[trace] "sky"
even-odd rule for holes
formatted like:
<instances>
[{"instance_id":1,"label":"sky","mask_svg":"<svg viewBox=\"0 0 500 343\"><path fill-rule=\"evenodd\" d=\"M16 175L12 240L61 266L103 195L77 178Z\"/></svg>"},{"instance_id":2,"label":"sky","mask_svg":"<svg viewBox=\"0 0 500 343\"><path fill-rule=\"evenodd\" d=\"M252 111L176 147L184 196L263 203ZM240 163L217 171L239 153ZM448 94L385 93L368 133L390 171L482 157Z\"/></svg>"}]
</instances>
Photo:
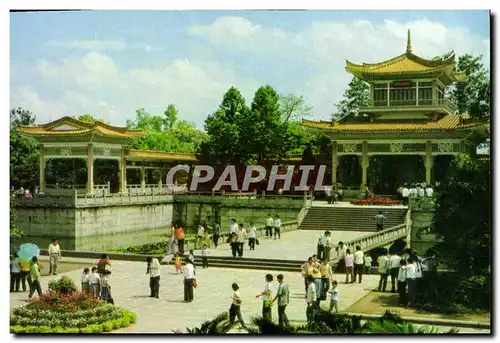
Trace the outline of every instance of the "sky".
<instances>
[{"instance_id":1,"label":"sky","mask_svg":"<svg viewBox=\"0 0 500 343\"><path fill-rule=\"evenodd\" d=\"M428 58L454 50L459 55L465 53L482 54L489 70L490 56L490 24L489 11L352 11L342 10L320 11L110 11L10 13L10 92L11 107L22 107L36 114L36 123L45 123L62 117L89 114L115 125L125 125L127 119L136 119L135 109L142 108L155 115L162 115L168 104L175 104L180 118L192 122L202 130L206 116L216 111L226 90L233 86L239 89L250 106L255 91L261 86L270 85L282 94L302 95L313 109L312 120L329 120L335 110L334 103L340 100L352 76L345 71L346 59L355 63L375 63L405 53L407 30L411 29L413 53Z\"/></svg>"}]
</instances>

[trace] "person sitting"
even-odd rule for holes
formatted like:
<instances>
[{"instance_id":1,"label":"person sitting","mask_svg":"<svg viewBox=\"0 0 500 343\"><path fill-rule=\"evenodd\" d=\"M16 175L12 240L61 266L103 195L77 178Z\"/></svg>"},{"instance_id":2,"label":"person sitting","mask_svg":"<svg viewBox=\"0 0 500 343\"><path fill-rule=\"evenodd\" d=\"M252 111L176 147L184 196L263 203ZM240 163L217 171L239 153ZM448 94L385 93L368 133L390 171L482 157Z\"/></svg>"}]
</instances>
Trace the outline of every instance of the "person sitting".
<instances>
[{"instance_id":1,"label":"person sitting","mask_svg":"<svg viewBox=\"0 0 500 343\"><path fill-rule=\"evenodd\" d=\"M365 198L368 198L373 197L373 193L370 190L368 184L366 184L364 185L365 189Z\"/></svg>"}]
</instances>

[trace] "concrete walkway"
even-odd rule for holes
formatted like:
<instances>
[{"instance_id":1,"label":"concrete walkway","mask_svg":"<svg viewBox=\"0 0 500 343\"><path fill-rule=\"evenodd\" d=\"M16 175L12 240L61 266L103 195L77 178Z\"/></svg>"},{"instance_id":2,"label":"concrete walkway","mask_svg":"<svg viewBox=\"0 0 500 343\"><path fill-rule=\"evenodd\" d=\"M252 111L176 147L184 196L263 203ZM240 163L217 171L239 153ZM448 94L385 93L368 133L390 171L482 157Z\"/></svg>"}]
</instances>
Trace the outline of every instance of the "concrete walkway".
<instances>
[{"instance_id":1,"label":"concrete walkway","mask_svg":"<svg viewBox=\"0 0 500 343\"><path fill-rule=\"evenodd\" d=\"M114 261L111 274L112 292L116 305L135 312L138 317L138 322L133 326L119 330L118 332L137 333L169 333L177 329L185 330L186 327L196 327L206 320L210 320L220 313L228 310L231 303L231 284L236 281L240 286L243 300L242 311L244 319L249 322L252 317L261 314L261 300L255 298L256 294L262 292L265 283L264 278L266 273L271 273L275 279L278 272L267 270L242 270L211 268L207 269L197 268L198 287L195 291L195 301L187 304L183 302L183 276L175 274L173 266L161 266L160 299L149 298L149 278L145 274L147 263L118 261ZM305 296L303 279L300 273L290 273L284 272L284 279L289 285L291 293L287 312L290 320L305 321ZM340 284L339 289L340 296L339 303L339 310L344 310L350 306L373 289L378 283L378 276L368 275L363 278L363 284ZM10 293L10 308L26 304L27 293ZM82 270L76 270L64 274L72 277L78 285ZM46 290L49 282L54 276L42 277L42 289ZM277 321L277 309L273 308L273 318ZM69 261L82 261L78 259L65 258ZM275 289L277 289L277 283L273 282ZM343 281L342 276L338 275L339 279ZM90 264L95 261L87 260ZM324 306L329 306L326 301Z\"/></svg>"},{"instance_id":2,"label":"concrete walkway","mask_svg":"<svg viewBox=\"0 0 500 343\"><path fill-rule=\"evenodd\" d=\"M316 247L318 238L323 234L324 230L299 230L295 231L287 232L281 234L281 239L273 239L265 237L265 231L263 232L264 236L259 238L260 244L255 246L255 250L249 250L248 242L245 244L243 257L248 258L284 259L289 260L302 260L306 261L308 257L316 253ZM347 232L343 231L331 231L332 242L335 246L340 241L347 241L370 234L369 232L357 231ZM208 249L210 256L232 256L229 244L224 242L216 248ZM200 250L195 250L195 256L202 254ZM333 250L332 254L336 254Z\"/></svg>"}]
</instances>

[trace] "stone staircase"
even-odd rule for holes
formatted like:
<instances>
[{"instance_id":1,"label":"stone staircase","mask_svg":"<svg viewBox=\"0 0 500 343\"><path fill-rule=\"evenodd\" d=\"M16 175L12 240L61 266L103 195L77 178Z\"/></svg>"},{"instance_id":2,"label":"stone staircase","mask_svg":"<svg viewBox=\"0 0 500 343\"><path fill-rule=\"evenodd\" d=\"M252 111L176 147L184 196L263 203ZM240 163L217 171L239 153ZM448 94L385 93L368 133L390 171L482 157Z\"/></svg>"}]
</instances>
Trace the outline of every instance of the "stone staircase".
<instances>
[{"instance_id":1,"label":"stone staircase","mask_svg":"<svg viewBox=\"0 0 500 343\"><path fill-rule=\"evenodd\" d=\"M384 221L384 228L393 227L404 223L407 208L400 207L395 208L391 207L345 206L315 206L313 205L307 213L300 226L300 230L313 230L348 231L357 231L376 232L376 225L374 217L380 210L387 219Z\"/></svg>"}]
</instances>

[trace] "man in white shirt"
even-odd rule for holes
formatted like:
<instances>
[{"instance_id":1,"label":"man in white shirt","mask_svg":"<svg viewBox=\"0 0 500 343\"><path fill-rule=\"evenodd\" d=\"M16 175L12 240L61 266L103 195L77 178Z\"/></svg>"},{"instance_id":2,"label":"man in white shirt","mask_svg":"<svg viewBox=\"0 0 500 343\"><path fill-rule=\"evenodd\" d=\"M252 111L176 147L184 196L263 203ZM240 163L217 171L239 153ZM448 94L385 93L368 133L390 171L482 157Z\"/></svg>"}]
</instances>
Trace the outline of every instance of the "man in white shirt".
<instances>
[{"instance_id":1,"label":"man in white shirt","mask_svg":"<svg viewBox=\"0 0 500 343\"><path fill-rule=\"evenodd\" d=\"M316 314L317 314L316 309L317 298L316 293L316 288L311 275L308 275L306 280L307 280L308 285L306 294L306 298L307 306L306 313L307 321L312 324L315 320Z\"/></svg>"},{"instance_id":2,"label":"man in white shirt","mask_svg":"<svg viewBox=\"0 0 500 343\"><path fill-rule=\"evenodd\" d=\"M417 186L417 195L420 199L421 198L425 196L425 192L424 187L423 189L419 183Z\"/></svg>"},{"instance_id":3,"label":"man in white shirt","mask_svg":"<svg viewBox=\"0 0 500 343\"><path fill-rule=\"evenodd\" d=\"M328 205L329 204L333 203L332 202L332 187L330 186L325 186L325 192Z\"/></svg>"},{"instance_id":4,"label":"man in white shirt","mask_svg":"<svg viewBox=\"0 0 500 343\"><path fill-rule=\"evenodd\" d=\"M414 260L410 257L407 264L406 271L406 280L408 284L408 307L413 306L415 301L417 289L417 279L416 270L414 262Z\"/></svg>"},{"instance_id":5,"label":"man in white shirt","mask_svg":"<svg viewBox=\"0 0 500 343\"><path fill-rule=\"evenodd\" d=\"M230 232L230 234L235 233L237 233L238 229L238 225L236 223L236 219L231 219Z\"/></svg>"},{"instance_id":6,"label":"man in white shirt","mask_svg":"<svg viewBox=\"0 0 500 343\"><path fill-rule=\"evenodd\" d=\"M184 301L185 303L192 302L194 298L194 283L196 279L194 267L192 263L188 258L184 267Z\"/></svg>"},{"instance_id":7,"label":"man in white shirt","mask_svg":"<svg viewBox=\"0 0 500 343\"><path fill-rule=\"evenodd\" d=\"M267 320L272 321L272 286L273 276L270 274L266 274L265 279L266 283L263 292L260 293L256 295L256 299L257 298L261 297L263 305L262 310L262 317Z\"/></svg>"},{"instance_id":8,"label":"man in white shirt","mask_svg":"<svg viewBox=\"0 0 500 343\"><path fill-rule=\"evenodd\" d=\"M279 240L280 238L281 221L278 214L277 216L276 214L276 218L274 224L274 238L275 240L277 236Z\"/></svg>"},{"instance_id":9,"label":"man in white shirt","mask_svg":"<svg viewBox=\"0 0 500 343\"><path fill-rule=\"evenodd\" d=\"M60 247L57 239L53 239L51 244L49 246L48 250L50 262L49 263L49 275L57 275L57 270L59 261L61 257Z\"/></svg>"},{"instance_id":10,"label":"man in white shirt","mask_svg":"<svg viewBox=\"0 0 500 343\"><path fill-rule=\"evenodd\" d=\"M389 260L390 266L391 286L391 292L394 293L396 292L396 280L398 276L401 258L396 252L393 252L390 257Z\"/></svg>"},{"instance_id":11,"label":"man in white shirt","mask_svg":"<svg viewBox=\"0 0 500 343\"><path fill-rule=\"evenodd\" d=\"M249 249L251 250L255 250L256 236L256 230L255 226L253 222L250 222L250 226L248 234L249 240Z\"/></svg>"},{"instance_id":12,"label":"man in white shirt","mask_svg":"<svg viewBox=\"0 0 500 343\"><path fill-rule=\"evenodd\" d=\"M406 280L407 268L406 270L407 265L406 261L402 259L400 262L400 265L398 273L398 283L399 301L399 305L402 306L406 306L407 302L406 297L406 288L407 284Z\"/></svg>"},{"instance_id":13,"label":"man in white shirt","mask_svg":"<svg viewBox=\"0 0 500 343\"><path fill-rule=\"evenodd\" d=\"M351 281L350 283L354 283L354 257L352 253L351 255L350 249L347 249L346 252L344 259L345 260L346 272L346 279L345 284L349 283L349 275L351 276Z\"/></svg>"},{"instance_id":14,"label":"man in white shirt","mask_svg":"<svg viewBox=\"0 0 500 343\"><path fill-rule=\"evenodd\" d=\"M363 282L362 281L363 270L364 262L364 254L359 245L356 246L356 251L354 254L354 283L356 280L356 275L359 275L359 283Z\"/></svg>"},{"instance_id":15,"label":"man in white shirt","mask_svg":"<svg viewBox=\"0 0 500 343\"><path fill-rule=\"evenodd\" d=\"M324 254L323 259L329 261L330 261L331 257L331 252L332 244L331 237L331 233L330 231L326 231L325 234L325 238L323 246L324 252Z\"/></svg>"},{"instance_id":16,"label":"man in white shirt","mask_svg":"<svg viewBox=\"0 0 500 343\"><path fill-rule=\"evenodd\" d=\"M406 207L408 204L409 190L407 185L406 182L403 186L401 194L402 194L403 199L403 203Z\"/></svg>"},{"instance_id":17,"label":"man in white shirt","mask_svg":"<svg viewBox=\"0 0 500 343\"><path fill-rule=\"evenodd\" d=\"M151 293L150 297L152 297L159 298L160 276L160 264L158 259L149 257L147 259L147 269L146 274L150 274L150 287Z\"/></svg>"},{"instance_id":18,"label":"man in white shirt","mask_svg":"<svg viewBox=\"0 0 500 343\"><path fill-rule=\"evenodd\" d=\"M429 197L433 197L433 190L431 186L429 185L425 190L426 196Z\"/></svg>"},{"instance_id":19,"label":"man in white shirt","mask_svg":"<svg viewBox=\"0 0 500 343\"><path fill-rule=\"evenodd\" d=\"M241 259L243 256L244 244L246 240L246 236L247 234L242 223L239 224L239 229L237 233L238 253L238 255Z\"/></svg>"},{"instance_id":20,"label":"man in white shirt","mask_svg":"<svg viewBox=\"0 0 500 343\"><path fill-rule=\"evenodd\" d=\"M380 291L385 292L387 284L388 274L390 267L389 260L389 256L390 256L388 251L386 251L386 254L379 256L378 261L380 278L378 287L378 291Z\"/></svg>"},{"instance_id":21,"label":"man in white shirt","mask_svg":"<svg viewBox=\"0 0 500 343\"><path fill-rule=\"evenodd\" d=\"M197 236L198 242L198 244L200 244L203 238L205 231L204 225L200 224L198 230Z\"/></svg>"}]
</instances>

